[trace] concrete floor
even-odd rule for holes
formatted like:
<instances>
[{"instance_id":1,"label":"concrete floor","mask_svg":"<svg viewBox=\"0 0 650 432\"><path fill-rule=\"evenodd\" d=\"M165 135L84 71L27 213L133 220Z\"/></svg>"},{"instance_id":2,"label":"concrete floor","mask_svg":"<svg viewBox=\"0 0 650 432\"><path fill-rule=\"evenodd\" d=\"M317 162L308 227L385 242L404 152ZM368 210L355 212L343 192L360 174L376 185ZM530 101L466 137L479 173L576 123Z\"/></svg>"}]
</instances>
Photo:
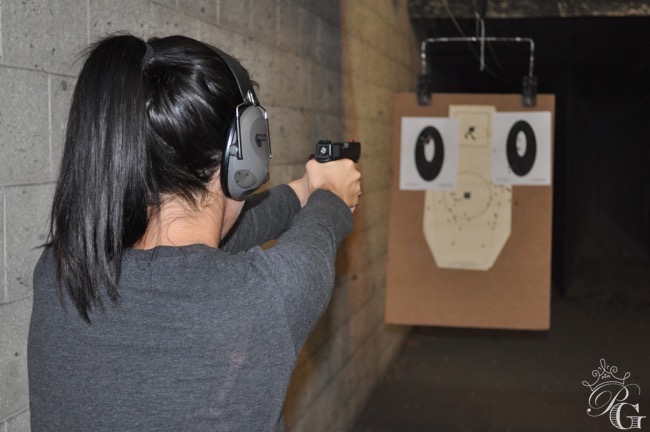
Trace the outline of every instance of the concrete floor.
<instances>
[{"instance_id":1,"label":"concrete floor","mask_svg":"<svg viewBox=\"0 0 650 432\"><path fill-rule=\"evenodd\" d=\"M572 290L581 297L554 299L552 306L552 329L547 332L525 332L422 328L415 329L384 379L374 391L351 432L514 431L616 431L607 414L592 418L586 412L591 391L581 384L583 380L594 383L592 373L604 358L609 366L618 366L618 376L630 372L627 383L639 384L641 393L633 392L626 402L639 403L639 415L628 405L622 411L622 425L628 428L631 422L625 416L638 415L649 417L642 420L641 430L650 430L650 273L650 262L644 261L627 265L627 280L616 273L622 266L611 266L612 271L595 268ZM626 289L612 289L617 280L630 284ZM586 296L590 286L594 295Z\"/></svg>"}]
</instances>

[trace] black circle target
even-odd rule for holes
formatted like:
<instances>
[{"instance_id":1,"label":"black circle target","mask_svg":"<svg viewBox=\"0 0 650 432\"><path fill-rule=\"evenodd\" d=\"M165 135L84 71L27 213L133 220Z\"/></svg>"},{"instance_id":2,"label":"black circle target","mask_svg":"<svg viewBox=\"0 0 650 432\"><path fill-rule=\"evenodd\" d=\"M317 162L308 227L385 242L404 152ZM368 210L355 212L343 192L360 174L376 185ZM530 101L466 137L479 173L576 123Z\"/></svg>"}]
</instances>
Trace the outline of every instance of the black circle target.
<instances>
[{"instance_id":1,"label":"black circle target","mask_svg":"<svg viewBox=\"0 0 650 432\"><path fill-rule=\"evenodd\" d=\"M529 173L534 164L536 156L536 138L533 130L529 123L523 120L519 120L511 128L507 138L506 151L508 163L513 172L519 176L523 176ZM526 139L526 151L521 157L517 150L517 136L521 131Z\"/></svg>"},{"instance_id":2,"label":"black circle target","mask_svg":"<svg viewBox=\"0 0 650 432\"><path fill-rule=\"evenodd\" d=\"M436 128L431 126L426 126L420 133L417 139L415 150L415 157L416 167L420 176L425 180L430 181L435 179L440 173L444 159L444 148L442 136ZM434 146L434 156L432 160L428 161L425 155L425 145L429 142L433 142Z\"/></svg>"}]
</instances>

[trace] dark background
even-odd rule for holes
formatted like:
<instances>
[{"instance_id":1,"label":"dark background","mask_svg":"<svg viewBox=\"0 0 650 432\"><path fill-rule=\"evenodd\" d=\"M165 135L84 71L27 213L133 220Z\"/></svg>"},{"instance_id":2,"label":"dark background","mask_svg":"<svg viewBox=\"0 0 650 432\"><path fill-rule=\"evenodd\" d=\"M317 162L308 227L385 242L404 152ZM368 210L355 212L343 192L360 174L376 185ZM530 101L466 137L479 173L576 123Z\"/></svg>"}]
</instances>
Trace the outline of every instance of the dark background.
<instances>
[{"instance_id":1,"label":"dark background","mask_svg":"<svg viewBox=\"0 0 650 432\"><path fill-rule=\"evenodd\" d=\"M556 94L555 140L554 154L553 279L555 291L563 296L601 296L614 301L632 295L648 299L645 293L650 285L649 261L650 240L650 17L632 18L591 17L593 18L486 19L486 36L531 37L536 43L534 73L538 78L538 92ZM529 45L522 43L486 43L486 71L479 70L479 43L429 43L427 54L433 92L520 93L523 76L528 74ZM412 19L418 41L429 37L462 36L450 19ZM593 278L614 278L606 292L595 292L591 287ZM457 21L466 36L476 36L475 20ZM621 284L614 282L621 276Z\"/></svg>"}]
</instances>

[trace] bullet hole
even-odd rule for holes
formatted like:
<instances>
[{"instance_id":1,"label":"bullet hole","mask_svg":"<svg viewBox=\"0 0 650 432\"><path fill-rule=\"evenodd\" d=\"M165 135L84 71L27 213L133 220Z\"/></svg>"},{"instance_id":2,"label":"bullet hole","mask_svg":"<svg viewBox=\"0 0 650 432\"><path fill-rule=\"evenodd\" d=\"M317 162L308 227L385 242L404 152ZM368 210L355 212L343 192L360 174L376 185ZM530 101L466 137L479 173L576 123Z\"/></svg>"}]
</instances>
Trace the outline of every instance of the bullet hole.
<instances>
[{"instance_id":1,"label":"bullet hole","mask_svg":"<svg viewBox=\"0 0 650 432\"><path fill-rule=\"evenodd\" d=\"M66 91L68 87L68 85L66 81L61 81L60 86L63 91Z\"/></svg>"}]
</instances>

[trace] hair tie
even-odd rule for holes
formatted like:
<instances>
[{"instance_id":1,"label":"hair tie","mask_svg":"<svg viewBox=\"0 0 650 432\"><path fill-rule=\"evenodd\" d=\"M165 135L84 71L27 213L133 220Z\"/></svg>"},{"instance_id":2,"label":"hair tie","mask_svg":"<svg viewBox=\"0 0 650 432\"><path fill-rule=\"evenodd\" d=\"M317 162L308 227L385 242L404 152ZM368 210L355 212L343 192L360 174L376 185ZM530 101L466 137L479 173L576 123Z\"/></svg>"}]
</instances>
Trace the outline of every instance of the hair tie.
<instances>
[{"instance_id":1,"label":"hair tie","mask_svg":"<svg viewBox=\"0 0 650 432\"><path fill-rule=\"evenodd\" d=\"M149 64L152 59L154 55L154 51L151 45L147 43L145 43L146 49L146 51L142 59L141 64L142 68Z\"/></svg>"}]
</instances>

